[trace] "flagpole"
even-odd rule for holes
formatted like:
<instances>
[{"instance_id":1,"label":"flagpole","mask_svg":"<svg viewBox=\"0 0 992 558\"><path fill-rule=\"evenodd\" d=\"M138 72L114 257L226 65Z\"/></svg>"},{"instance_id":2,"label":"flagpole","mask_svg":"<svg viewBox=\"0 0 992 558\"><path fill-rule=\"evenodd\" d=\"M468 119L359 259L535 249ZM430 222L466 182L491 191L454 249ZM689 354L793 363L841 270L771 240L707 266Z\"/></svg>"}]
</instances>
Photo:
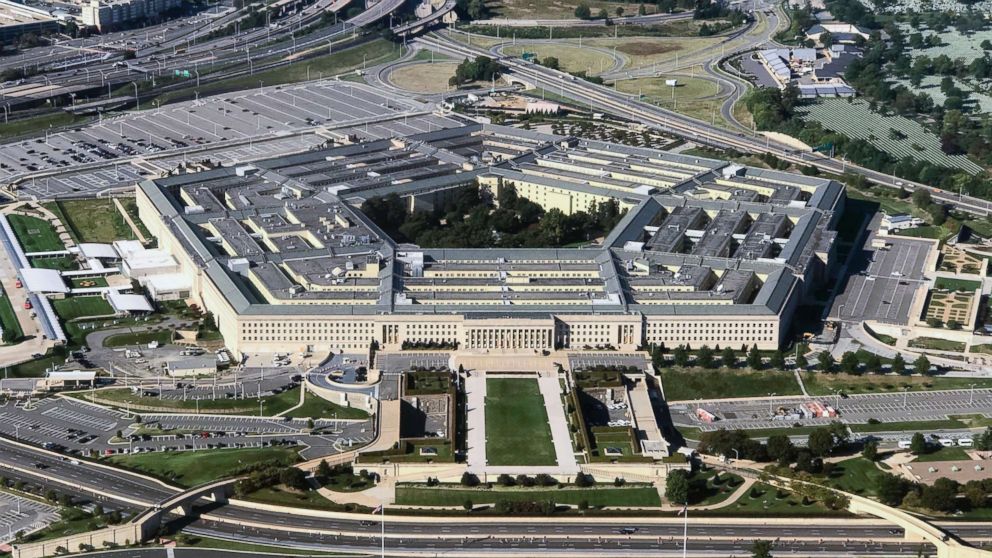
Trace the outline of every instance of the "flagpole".
<instances>
[{"instance_id":1,"label":"flagpole","mask_svg":"<svg viewBox=\"0 0 992 558\"><path fill-rule=\"evenodd\" d=\"M383 502L381 512L382 517L381 518L381 558L385 558L385 540L384 536L385 516L385 502Z\"/></svg>"},{"instance_id":2,"label":"flagpole","mask_svg":"<svg viewBox=\"0 0 992 558\"><path fill-rule=\"evenodd\" d=\"M683 546L683 558L686 558L687 554L687 530L688 508L688 504L686 501L684 508L684 523Z\"/></svg>"}]
</instances>

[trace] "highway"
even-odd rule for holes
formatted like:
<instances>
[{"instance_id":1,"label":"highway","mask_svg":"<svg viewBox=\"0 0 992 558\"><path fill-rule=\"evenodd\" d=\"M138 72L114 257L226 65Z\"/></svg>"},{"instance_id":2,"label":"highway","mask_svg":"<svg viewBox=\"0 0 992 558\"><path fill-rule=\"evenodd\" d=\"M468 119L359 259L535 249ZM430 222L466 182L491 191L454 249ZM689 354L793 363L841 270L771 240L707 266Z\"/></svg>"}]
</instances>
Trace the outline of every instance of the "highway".
<instances>
[{"instance_id":1,"label":"highway","mask_svg":"<svg viewBox=\"0 0 992 558\"><path fill-rule=\"evenodd\" d=\"M542 519L541 524L483 517L447 521L442 525L413 517L387 516L387 545L391 550L408 552L499 553L516 550L608 553L615 548L618 555L639 555L654 549L678 551L684 523L678 518L568 518ZM780 539L776 549L799 552L828 551L841 555L917 555L920 545L901 541L902 532L881 520L824 519L813 522L803 519L767 521L750 518L725 518L715 522L702 514L689 519L688 533L692 555L746 552L754 539ZM237 505L209 506L202 518L191 523L190 532L305 548L359 552L374 550L378 540L378 526L356 516L355 520L332 517L295 516ZM75 463L45 450L21 446L0 438L0 471L9 478L43 482L59 491L110 502L130 510L151 506L176 494L180 490L140 476L81 461ZM967 541L986 540L989 536L987 525L976 523L944 523L939 526ZM633 534L617 532L621 527L635 530Z\"/></svg>"},{"instance_id":2,"label":"highway","mask_svg":"<svg viewBox=\"0 0 992 558\"><path fill-rule=\"evenodd\" d=\"M973 197L945 192L927 185L905 180L816 153L798 152L793 148L766 137L750 136L740 132L733 132L638 100L636 95L621 94L611 88L586 81L563 72L511 57L503 57L499 59L506 69L504 78L516 78L573 100L576 104L631 120L638 121L697 143L725 149L733 149L750 153L769 153L796 164L813 166L822 171L837 174L856 172L879 184L904 188L908 190L923 189L930 191L933 199L960 210L984 216L992 212L992 202ZM438 33L432 33L414 40L419 46L458 58L488 55L490 51L456 42Z\"/></svg>"}]
</instances>

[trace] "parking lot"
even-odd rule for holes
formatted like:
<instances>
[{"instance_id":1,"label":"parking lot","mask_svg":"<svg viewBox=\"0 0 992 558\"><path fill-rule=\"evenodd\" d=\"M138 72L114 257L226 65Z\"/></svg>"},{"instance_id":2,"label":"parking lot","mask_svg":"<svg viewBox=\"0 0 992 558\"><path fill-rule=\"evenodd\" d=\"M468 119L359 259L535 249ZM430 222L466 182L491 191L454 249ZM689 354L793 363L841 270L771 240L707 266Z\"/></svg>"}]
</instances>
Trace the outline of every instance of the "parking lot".
<instances>
[{"instance_id":1,"label":"parking lot","mask_svg":"<svg viewBox=\"0 0 992 558\"><path fill-rule=\"evenodd\" d=\"M17 533L21 531L28 533L38 530L59 519L58 511L55 507L37 502L33 500L4 492L0 492L0 543L6 543L12 541Z\"/></svg>"},{"instance_id":2,"label":"parking lot","mask_svg":"<svg viewBox=\"0 0 992 558\"><path fill-rule=\"evenodd\" d=\"M871 419L888 422L945 420L950 415L977 415L992 416L992 389L976 389L973 394L970 390L851 395L846 398L831 396L805 399L800 397L768 398L739 401L703 401L696 404L671 405L670 410L674 424L697 427L705 431L721 428L733 429L737 428L750 429L790 427L794 424L811 425L826 424L834 420L855 424L867 423ZM780 408L789 409L796 408L808 401L817 401L835 407L839 413L839 418L772 419ZM717 416L719 420L709 423L701 422L694 414L697 406Z\"/></svg>"},{"instance_id":3,"label":"parking lot","mask_svg":"<svg viewBox=\"0 0 992 558\"><path fill-rule=\"evenodd\" d=\"M331 80L303 84L259 88L234 94L214 96L137 112L131 112L72 130L0 146L0 183L42 171L65 169L65 173L23 182L19 190L25 194L46 197L94 192L135 182L145 176L173 169L185 161L207 159L227 165L308 150L325 142L326 138L309 131L319 127L348 128L348 123L354 123L353 128L341 131L376 138L413 134L455 125L454 121L430 114L428 105L409 99L392 96L366 85ZM380 120L391 113L396 119L367 124L366 120Z\"/></svg>"},{"instance_id":4,"label":"parking lot","mask_svg":"<svg viewBox=\"0 0 992 558\"><path fill-rule=\"evenodd\" d=\"M932 243L915 239L892 236L885 237L891 247L887 249L875 249L870 246L875 233L871 233L862 250L853 255L849 273L841 292L835 299L830 314L832 319L857 322L867 320L875 320L886 323L899 324L908 324L910 320L909 314L914 299L926 283L923 275L929 253L933 247ZM873 227L877 226L878 216L873 219Z\"/></svg>"}]
</instances>

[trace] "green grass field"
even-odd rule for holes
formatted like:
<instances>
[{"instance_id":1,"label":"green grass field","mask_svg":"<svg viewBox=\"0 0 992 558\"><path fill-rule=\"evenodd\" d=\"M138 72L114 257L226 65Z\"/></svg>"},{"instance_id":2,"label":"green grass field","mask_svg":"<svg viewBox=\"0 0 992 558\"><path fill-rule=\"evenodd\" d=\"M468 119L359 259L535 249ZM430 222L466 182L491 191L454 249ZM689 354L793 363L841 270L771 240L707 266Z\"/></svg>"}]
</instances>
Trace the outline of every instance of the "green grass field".
<instances>
[{"instance_id":1,"label":"green grass field","mask_svg":"<svg viewBox=\"0 0 992 558\"><path fill-rule=\"evenodd\" d=\"M69 281L72 288L76 289L79 288L88 288L107 287L109 282L103 277L72 277Z\"/></svg>"},{"instance_id":2,"label":"green grass field","mask_svg":"<svg viewBox=\"0 0 992 558\"><path fill-rule=\"evenodd\" d=\"M85 317L114 315L113 309L108 302L99 296L72 296L62 299L52 301L53 308L59 317L63 320L70 320Z\"/></svg>"},{"instance_id":3,"label":"green grass field","mask_svg":"<svg viewBox=\"0 0 992 558\"><path fill-rule=\"evenodd\" d=\"M853 432L860 433L887 432L887 431L924 432L935 430L956 429L968 428L968 425L960 420L952 419L946 419L944 420L920 421L893 422L874 424L850 424L849 427Z\"/></svg>"},{"instance_id":4,"label":"green grass field","mask_svg":"<svg viewBox=\"0 0 992 558\"><path fill-rule=\"evenodd\" d=\"M369 417L368 413L362 409L351 407L346 407L326 400L318 396L308 392L305 396L304 402L302 406L290 412L286 415L294 418L333 419L331 418L344 419L365 419ZM295 388L292 392L298 396L298 392Z\"/></svg>"},{"instance_id":5,"label":"green grass field","mask_svg":"<svg viewBox=\"0 0 992 558\"><path fill-rule=\"evenodd\" d=\"M726 507L714 510L696 511L694 517L724 517L728 516L745 517L850 517L849 512L831 510L817 502L813 502L808 505L802 505L802 498L785 491L780 491L769 485L762 483L756 483L749 491L745 493L732 504Z\"/></svg>"},{"instance_id":6,"label":"green grass field","mask_svg":"<svg viewBox=\"0 0 992 558\"><path fill-rule=\"evenodd\" d=\"M962 352L965 348L965 343L941 338L927 337L918 337L907 342L909 347L934 350Z\"/></svg>"},{"instance_id":7,"label":"green grass field","mask_svg":"<svg viewBox=\"0 0 992 558\"><path fill-rule=\"evenodd\" d=\"M45 130L49 128L57 128L82 123L93 119L89 117L79 117L60 111L49 114L28 118L9 121L9 123L4 124L0 123L0 138L5 138L26 135L43 135Z\"/></svg>"},{"instance_id":8,"label":"green grass field","mask_svg":"<svg viewBox=\"0 0 992 558\"><path fill-rule=\"evenodd\" d=\"M666 368L661 371L661 379L666 398L670 401L735 397L765 396L772 392L781 395L791 395L801 393L793 373L781 371L750 371L687 369Z\"/></svg>"},{"instance_id":9,"label":"green grass field","mask_svg":"<svg viewBox=\"0 0 992 558\"><path fill-rule=\"evenodd\" d=\"M16 236L26 253L35 252L60 251L65 249L54 228L50 223L38 218L15 214L6 216Z\"/></svg>"},{"instance_id":10,"label":"green grass field","mask_svg":"<svg viewBox=\"0 0 992 558\"><path fill-rule=\"evenodd\" d=\"M872 462L861 457L857 457L836 463L834 468L824 480L824 484L848 492L864 496L871 496L875 494L875 488L879 478L885 473Z\"/></svg>"},{"instance_id":11,"label":"green grass field","mask_svg":"<svg viewBox=\"0 0 992 558\"><path fill-rule=\"evenodd\" d=\"M110 243L116 240L134 239L135 235L122 217L111 199L106 198L82 200L71 200L56 202L65 219L65 223L73 232L80 242Z\"/></svg>"},{"instance_id":12,"label":"green grass field","mask_svg":"<svg viewBox=\"0 0 992 558\"><path fill-rule=\"evenodd\" d=\"M729 498L743 481L740 476L729 473L722 473L717 480L717 470L697 471L690 477L689 498L689 505L710 505L722 502Z\"/></svg>"},{"instance_id":13,"label":"green grass field","mask_svg":"<svg viewBox=\"0 0 992 558\"><path fill-rule=\"evenodd\" d=\"M924 391L962 389L968 389L972 383L978 388L992 387L992 379L984 378L966 378L884 375L871 375L855 376L841 373L833 374L826 374L814 372L806 372L803 376L804 385L810 395L832 395L836 389L848 394L867 393L883 393L898 392L908 387L910 391Z\"/></svg>"},{"instance_id":14,"label":"green grass field","mask_svg":"<svg viewBox=\"0 0 992 558\"><path fill-rule=\"evenodd\" d=\"M59 256L57 257L43 257L30 259L30 265L35 268L48 269L53 269L62 271L79 270L79 265L73 257L69 256Z\"/></svg>"},{"instance_id":15,"label":"green grass field","mask_svg":"<svg viewBox=\"0 0 992 558\"><path fill-rule=\"evenodd\" d=\"M548 418L543 398L534 379L495 378L486 380L487 393L485 409L486 427L486 453L489 465L555 465L556 460Z\"/></svg>"},{"instance_id":16,"label":"green grass field","mask_svg":"<svg viewBox=\"0 0 992 558\"><path fill-rule=\"evenodd\" d=\"M958 447L941 447L934 451L917 456L914 462L930 462L949 461L966 460L970 459L964 448Z\"/></svg>"},{"instance_id":17,"label":"green grass field","mask_svg":"<svg viewBox=\"0 0 992 558\"><path fill-rule=\"evenodd\" d=\"M282 466L287 466L299 461L297 448L272 447L270 448L228 449L175 452L159 452L143 454L116 456L109 458L110 462L121 467L162 478L184 487L192 487L239 474L250 466L269 462Z\"/></svg>"},{"instance_id":18,"label":"green grass field","mask_svg":"<svg viewBox=\"0 0 992 558\"><path fill-rule=\"evenodd\" d=\"M432 506L462 506L465 501L469 500L476 504L493 504L500 500L519 502L536 501L553 501L557 504L577 505L584 500L592 507L611 507L620 506L643 507L660 507L660 500L657 490L650 486L635 486L618 488L611 486L584 488L567 487L562 489L552 488L538 488L498 487L491 489L469 489L400 484L396 488L396 503L403 505Z\"/></svg>"},{"instance_id":19,"label":"green grass field","mask_svg":"<svg viewBox=\"0 0 992 558\"><path fill-rule=\"evenodd\" d=\"M23 337L23 333L12 305L14 303L4 291L0 288L0 323L3 329L3 342L8 344L16 342Z\"/></svg>"},{"instance_id":20,"label":"green grass field","mask_svg":"<svg viewBox=\"0 0 992 558\"><path fill-rule=\"evenodd\" d=\"M104 347L122 347L138 345L146 345L151 342L157 342L160 344L166 344L171 343L173 335L173 329L166 329L166 330L123 333L110 336L104 339L103 344Z\"/></svg>"},{"instance_id":21,"label":"green grass field","mask_svg":"<svg viewBox=\"0 0 992 558\"><path fill-rule=\"evenodd\" d=\"M938 277L935 281L934 288L938 290L943 289L954 291L967 291L972 292L981 288L981 283L977 281L971 281L959 279L943 277Z\"/></svg>"}]
</instances>

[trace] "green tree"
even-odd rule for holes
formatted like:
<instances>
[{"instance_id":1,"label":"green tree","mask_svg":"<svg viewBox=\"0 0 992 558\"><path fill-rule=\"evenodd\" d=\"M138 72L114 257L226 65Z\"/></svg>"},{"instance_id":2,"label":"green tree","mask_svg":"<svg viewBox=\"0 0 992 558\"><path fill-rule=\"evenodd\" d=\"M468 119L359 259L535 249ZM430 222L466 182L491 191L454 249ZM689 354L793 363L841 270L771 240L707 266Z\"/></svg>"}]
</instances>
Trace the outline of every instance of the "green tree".
<instances>
[{"instance_id":1,"label":"green tree","mask_svg":"<svg viewBox=\"0 0 992 558\"><path fill-rule=\"evenodd\" d=\"M707 345L703 345L698 350L696 354L696 365L704 368L709 369L714 367L714 354L712 349Z\"/></svg>"},{"instance_id":2,"label":"green tree","mask_svg":"<svg viewBox=\"0 0 992 558\"><path fill-rule=\"evenodd\" d=\"M860 362L857 356L854 352L848 351L841 356L841 370L846 373L856 375L860 373Z\"/></svg>"},{"instance_id":3,"label":"green tree","mask_svg":"<svg viewBox=\"0 0 992 558\"><path fill-rule=\"evenodd\" d=\"M757 348L756 344L751 347L748 353L747 358L747 363L750 368L754 370L760 370L762 367L762 362L760 353Z\"/></svg>"},{"instance_id":4,"label":"green tree","mask_svg":"<svg viewBox=\"0 0 992 558\"><path fill-rule=\"evenodd\" d=\"M309 490L309 485L305 474L302 470L295 467L286 467L279 473L279 482L291 488L298 490Z\"/></svg>"},{"instance_id":5,"label":"green tree","mask_svg":"<svg viewBox=\"0 0 992 558\"><path fill-rule=\"evenodd\" d=\"M785 361L784 356L781 350L776 350L771 355L769 363L772 369L777 370L783 370L785 367Z\"/></svg>"},{"instance_id":6,"label":"green tree","mask_svg":"<svg viewBox=\"0 0 992 558\"><path fill-rule=\"evenodd\" d=\"M798 369L805 370L809 365L808 360L804 354L800 353L796 358L796 366Z\"/></svg>"},{"instance_id":7,"label":"green tree","mask_svg":"<svg viewBox=\"0 0 992 558\"><path fill-rule=\"evenodd\" d=\"M666 479L666 490L665 495L667 500L673 504L684 504L688 502L689 488L689 483L688 476L685 470L679 469L669 473Z\"/></svg>"},{"instance_id":8,"label":"green tree","mask_svg":"<svg viewBox=\"0 0 992 558\"><path fill-rule=\"evenodd\" d=\"M876 441L871 441L866 443L862 451L862 456L870 461L875 461L878 457L878 445Z\"/></svg>"},{"instance_id":9,"label":"green tree","mask_svg":"<svg viewBox=\"0 0 992 558\"><path fill-rule=\"evenodd\" d=\"M329 479L332 475L332 470L326 460L322 459L317 468L316 472L318 477L322 479Z\"/></svg>"},{"instance_id":10,"label":"green tree","mask_svg":"<svg viewBox=\"0 0 992 558\"><path fill-rule=\"evenodd\" d=\"M922 375L929 375L931 370L931 364L925 355L920 355L914 362L914 369L915 373Z\"/></svg>"},{"instance_id":11,"label":"green tree","mask_svg":"<svg viewBox=\"0 0 992 558\"><path fill-rule=\"evenodd\" d=\"M892 372L899 375L903 375L907 373L907 370L905 365L905 361L900 352L895 355L890 366Z\"/></svg>"},{"instance_id":12,"label":"green tree","mask_svg":"<svg viewBox=\"0 0 992 558\"><path fill-rule=\"evenodd\" d=\"M876 479L876 493L880 501L884 504L891 506L897 506L902 503L903 499L909 491L909 485L903 478L887 473L883 473Z\"/></svg>"},{"instance_id":13,"label":"green tree","mask_svg":"<svg viewBox=\"0 0 992 558\"><path fill-rule=\"evenodd\" d=\"M751 548L752 558L772 558L773 543L771 541L758 539L754 541Z\"/></svg>"},{"instance_id":14,"label":"green tree","mask_svg":"<svg viewBox=\"0 0 992 558\"><path fill-rule=\"evenodd\" d=\"M926 440L922 433L917 432L912 436L910 446L910 450L913 454L920 455L925 454L928 448Z\"/></svg>"},{"instance_id":15,"label":"green tree","mask_svg":"<svg viewBox=\"0 0 992 558\"><path fill-rule=\"evenodd\" d=\"M865 366L868 371L873 374L879 374L882 370L882 362L880 357L876 354L872 353L873 354L869 354L865 360Z\"/></svg>"},{"instance_id":16,"label":"green tree","mask_svg":"<svg viewBox=\"0 0 992 558\"><path fill-rule=\"evenodd\" d=\"M689 362L689 357L688 352L684 345L678 345L673 351L673 356L674 362L677 366L682 367L688 366Z\"/></svg>"},{"instance_id":17,"label":"green tree","mask_svg":"<svg viewBox=\"0 0 992 558\"><path fill-rule=\"evenodd\" d=\"M574 14L576 18L586 20L591 19L591 10L589 6L581 2L575 9Z\"/></svg>"},{"instance_id":18,"label":"green tree","mask_svg":"<svg viewBox=\"0 0 992 558\"><path fill-rule=\"evenodd\" d=\"M954 511L957 507L957 495L961 486L957 482L946 478L939 478L931 486L924 486L923 490L920 496L920 501L923 506L931 510L943 512L949 512Z\"/></svg>"},{"instance_id":19,"label":"green tree","mask_svg":"<svg viewBox=\"0 0 992 558\"><path fill-rule=\"evenodd\" d=\"M824 372L832 372L835 362L833 356L827 351L822 351L817 355L819 369Z\"/></svg>"},{"instance_id":20,"label":"green tree","mask_svg":"<svg viewBox=\"0 0 992 558\"><path fill-rule=\"evenodd\" d=\"M766 442L767 450L770 458L776 461L783 462L791 462L795 455L795 447L791 440L787 435L781 434L776 434L769 437Z\"/></svg>"},{"instance_id":21,"label":"green tree","mask_svg":"<svg viewBox=\"0 0 992 558\"><path fill-rule=\"evenodd\" d=\"M723 349L721 353L721 364L725 367L730 368L734 368L737 363L737 357L736 353L732 348L728 346Z\"/></svg>"},{"instance_id":22,"label":"green tree","mask_svg":"<svg viewBox=\"0 0 992 558\"><path fill-rule=\"evenodd\" d=\"M815 429L809 434L807 446L810 451L814 456L821 457L828 455L834 449L835 441L833 434L829 427L821 427Z\"/></svg>"},{"instance_id":23,"label":"green tree","mask_svg":"<svg viewBox=\"0 0 992 558\"><path fill-rule=\"evenodd\" d=\"M645 4L641 3L638 8L638 14L639 16L643 16L647 13L646 9Z\"/></svg>"}]
</instances>

